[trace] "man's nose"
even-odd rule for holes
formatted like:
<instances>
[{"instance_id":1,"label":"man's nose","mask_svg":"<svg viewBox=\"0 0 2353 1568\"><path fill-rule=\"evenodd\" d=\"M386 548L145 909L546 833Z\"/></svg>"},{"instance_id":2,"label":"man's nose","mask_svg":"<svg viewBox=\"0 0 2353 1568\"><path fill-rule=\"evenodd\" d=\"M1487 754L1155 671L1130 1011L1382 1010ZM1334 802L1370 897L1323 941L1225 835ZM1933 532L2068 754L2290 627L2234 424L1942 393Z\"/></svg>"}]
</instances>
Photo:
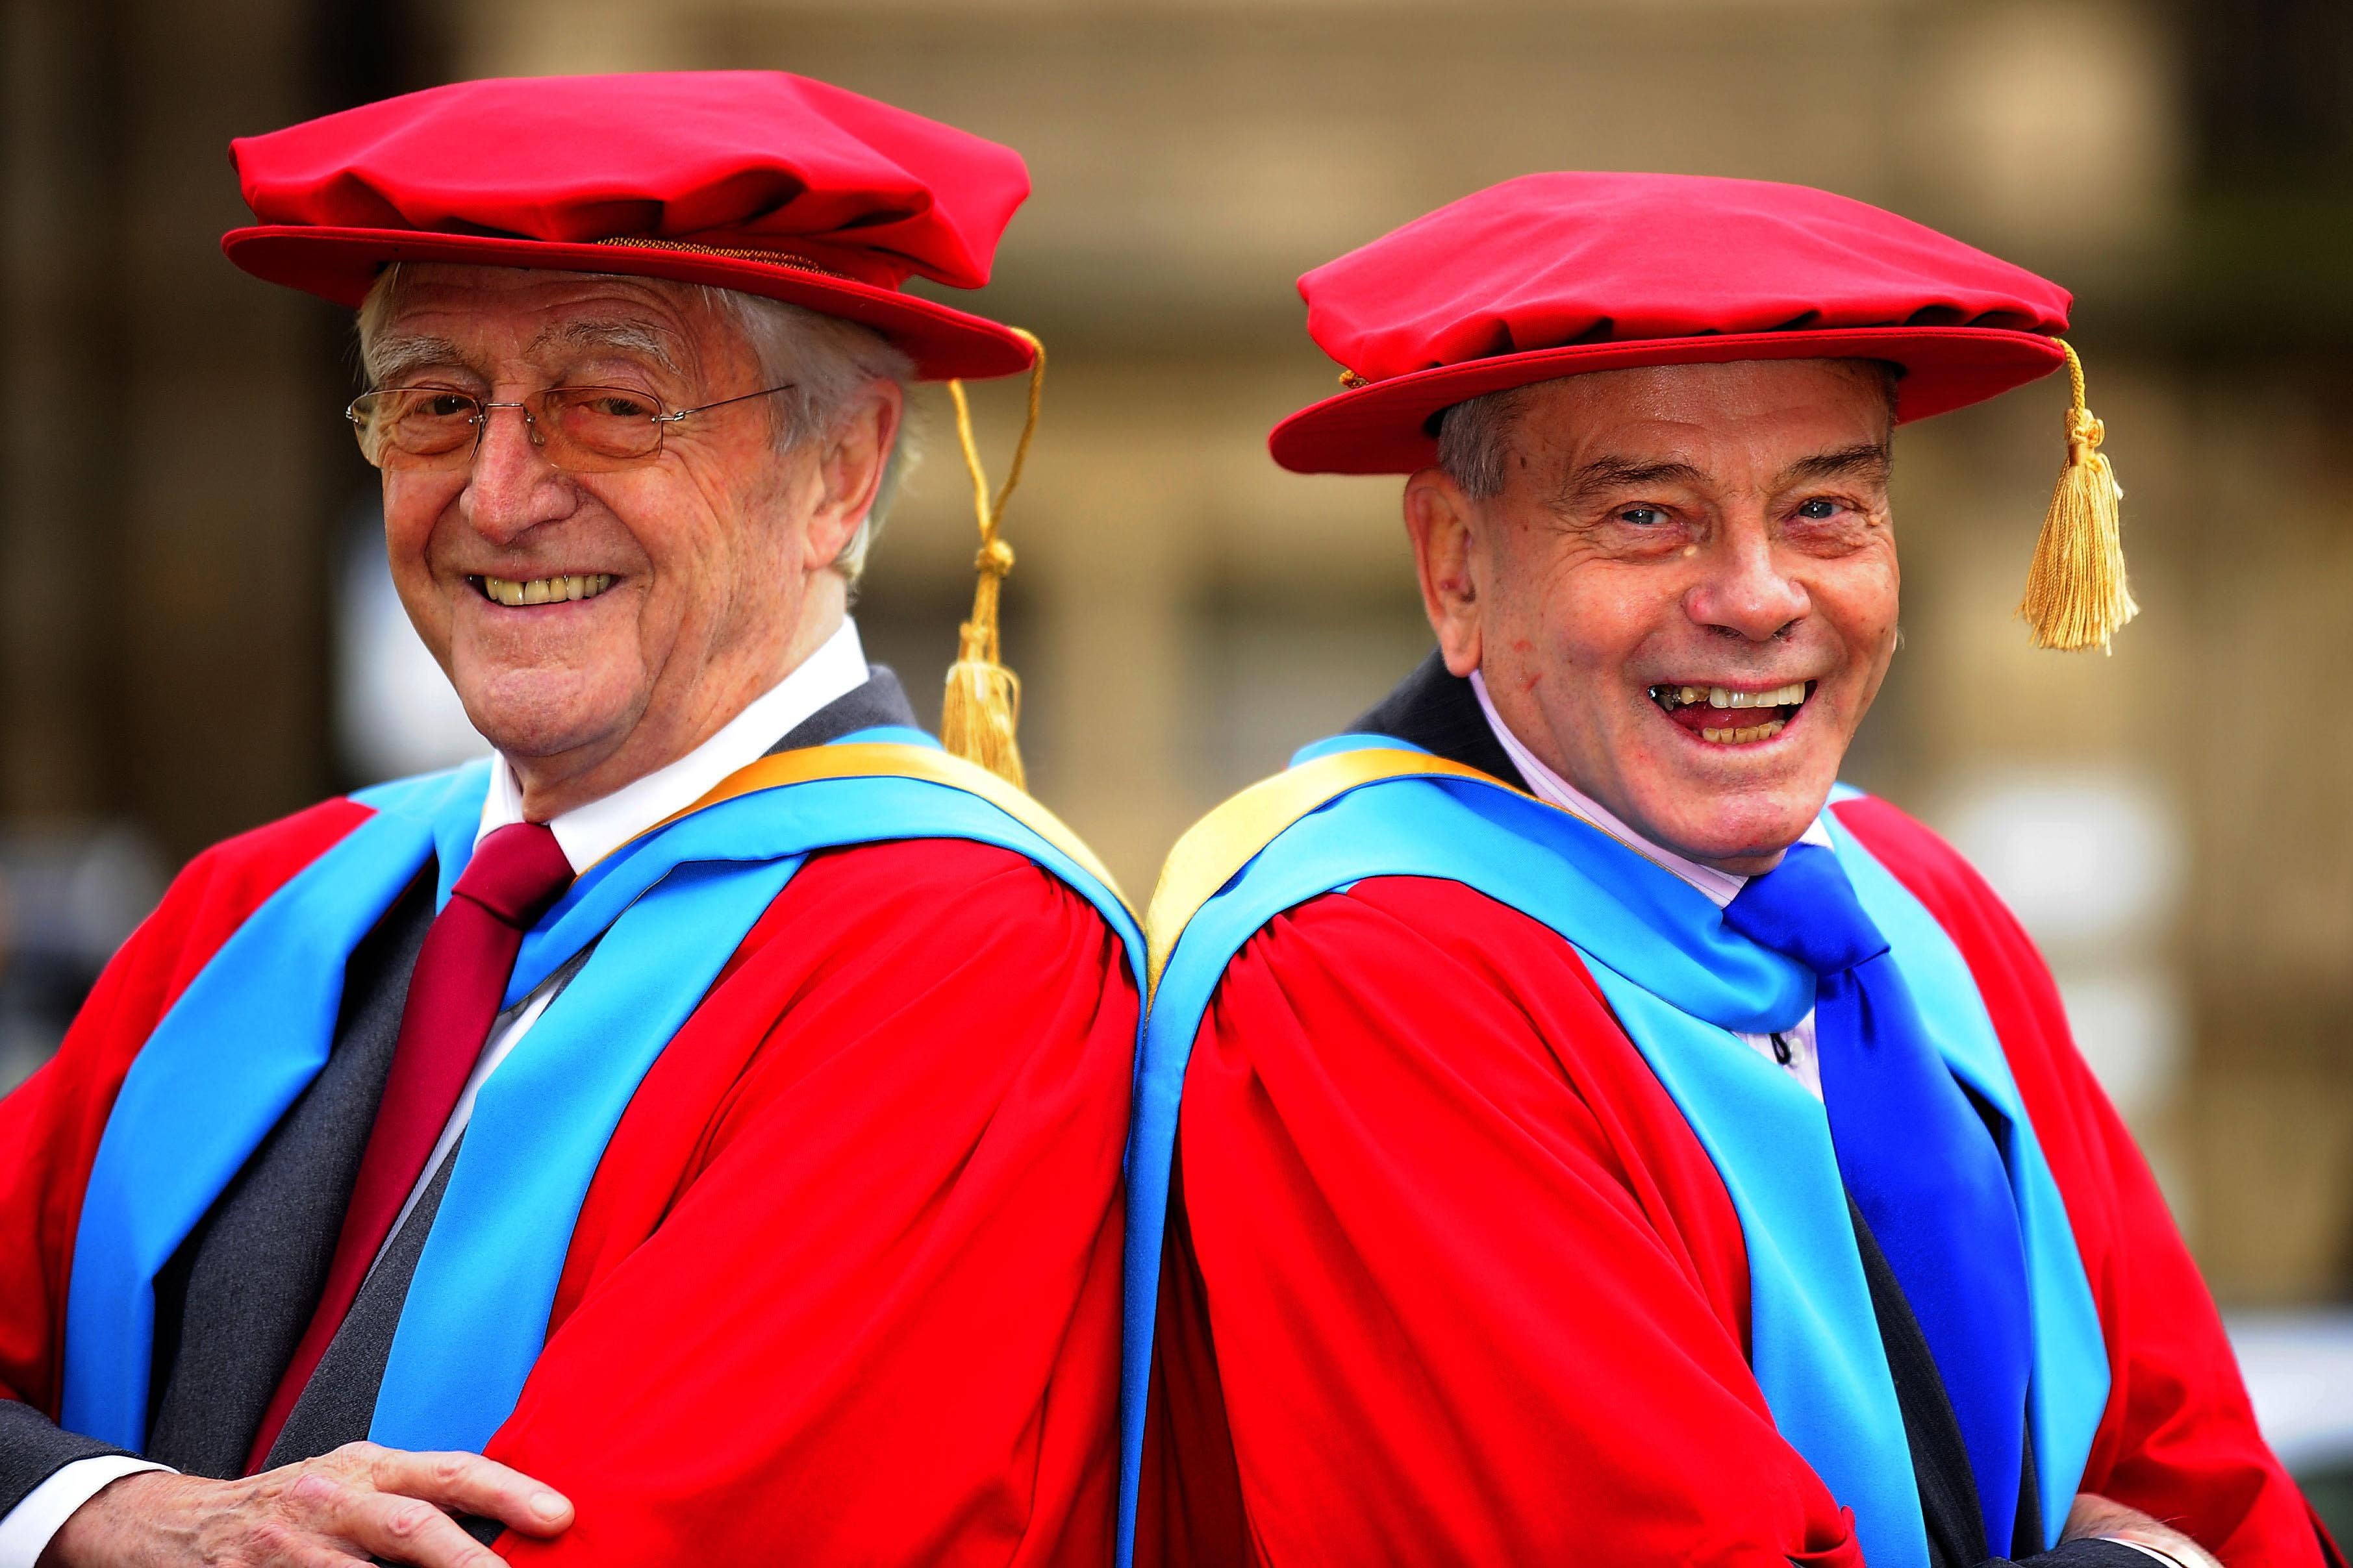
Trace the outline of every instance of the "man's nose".
<instances>
[{"instance_id":1,"label":"man's nose","mask_svg":"<svg viewBox=\"0 0 2353 1568\"><path fill-rule=\"evenodd\" d=\"M1722 628L1752 641L1766 642L1806 616L1811 602L1802 584L1785 571L1765 530L1735 528L1704 549L1705 565L1702 576L1686 595L1686 611L1701 625Z\"/></svg>"},{"instance_id":2,"label":"man's nose","mask_svg":"<svg viewBox=\"0 0 2353 1568\"><path fill-rule=\"evenodd\" d=\"M487 539L504 543L539 523L561 514L564 504L557 473L535 441L525 410L512 404L501 404L484 410L484 424L472 458L460 507L468 522Z\"/></svg>"}]
</instances>

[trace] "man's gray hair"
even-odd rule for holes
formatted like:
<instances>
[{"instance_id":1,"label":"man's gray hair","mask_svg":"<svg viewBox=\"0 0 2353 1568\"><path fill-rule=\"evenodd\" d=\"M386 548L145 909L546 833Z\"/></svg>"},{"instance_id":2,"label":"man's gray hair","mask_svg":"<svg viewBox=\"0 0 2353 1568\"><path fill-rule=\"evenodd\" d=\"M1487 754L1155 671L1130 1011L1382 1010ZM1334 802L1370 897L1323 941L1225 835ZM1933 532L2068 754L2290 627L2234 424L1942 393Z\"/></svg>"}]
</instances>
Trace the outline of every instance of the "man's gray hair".
<instances>
[{"instance_id":1,"label":"man's gray hair","mask_svg":"<svg viewBox=\"0 0 2353 1568\"><path fill-rule=\"evenodd\" d=\"M741 333L754 353L763 385L791 385L773 401L782 409L776 426L780 451L829 435L875 381L891 382L906 390L914 378L914 366L908 355L866 327L781 300L707 285L674 284ZM908 405L871 509L832 564L854 587L897 492L919 455ZM359 309L358 326L362 360L373 380L379 375L381 362L372 351L395 314L401 267L396 263L384 269Z\"/></svg>"},{"instance_id":2,"label":"man's gray hair","mask_svg":"<svg viewBox=\"0 0 2353 1568\"><path fill-rule=\"evenodd\" d=\"M1531 388L1514 387L1485 395L1449 407L1440 415L1437 464L1471 500L1491 500L1504 490L1512 435Z\"/></svg>"},{"instance_id":3,"label":"man's gray hair","mask_svg":"<svg viewBox=\"0 0 2353 1568\"><path fill-rule=\"evenodd\" d=\"M1504 487L1513 436L1531 394L1545 382L1484 395L1448 407L1440 416L1437 465L1470 499L1485 501L1500 494ZM1885 361L1845 360L1861 374L1875 377L1884 393L1891 425L1894 419L1900 369Z\"/></svg>"},{"instance_id":4,"label":"man's gray hair","mask_svg":"<svg viewBox=\"0 0 2353 1568\"><path fill-rule=\"evenodd\" d=\"M787 416L779 423L781 444L786 447L828 435L874 382L888 381L907 391L916 374L911 358L871 329L785 301L711 286L699 286L712 311L735 322L753 348L765 385L791 383L794 390L778 396ZM920 456L909 397L871 508L832 564L854 586L862 575L871 549L903 479Z\"/></svg>"}]
</instances>

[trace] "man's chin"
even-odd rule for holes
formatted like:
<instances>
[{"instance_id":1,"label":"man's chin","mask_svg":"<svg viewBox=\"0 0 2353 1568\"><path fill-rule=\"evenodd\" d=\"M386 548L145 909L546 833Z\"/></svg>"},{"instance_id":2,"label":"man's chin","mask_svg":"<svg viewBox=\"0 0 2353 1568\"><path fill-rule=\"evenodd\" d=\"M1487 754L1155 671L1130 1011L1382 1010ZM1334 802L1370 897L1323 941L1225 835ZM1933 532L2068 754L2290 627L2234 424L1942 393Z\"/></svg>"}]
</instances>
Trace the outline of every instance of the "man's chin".
<instances>
[{"instance_id":1,"label":"man's chin","mask_svg":"<svg viewBox=\"0 0 2353 1568\"><path fill-rule=\"evenodd\" d=\"M461 691L461 698L472 726L502 755L512 761L541 761L610 751L628 727L623 704L586 700L587 695L575 689L529 689L535 682L503 682L487 690Z\"/></svg>"},{"instance_id":2,"label":"man's chin","mask_svg":"<svg viewBox=\"0 0 2353 1568\"><path fill-rule=\"evenodd\" d=\"M1649 814L1660 843L1686 858L1741 875L1758 874L1803 837L1827 803L1830 784L1809 785L1792 782L1759 786L1754 783L1735 785L1692 781Z\"/></svg>"}]
</instances>

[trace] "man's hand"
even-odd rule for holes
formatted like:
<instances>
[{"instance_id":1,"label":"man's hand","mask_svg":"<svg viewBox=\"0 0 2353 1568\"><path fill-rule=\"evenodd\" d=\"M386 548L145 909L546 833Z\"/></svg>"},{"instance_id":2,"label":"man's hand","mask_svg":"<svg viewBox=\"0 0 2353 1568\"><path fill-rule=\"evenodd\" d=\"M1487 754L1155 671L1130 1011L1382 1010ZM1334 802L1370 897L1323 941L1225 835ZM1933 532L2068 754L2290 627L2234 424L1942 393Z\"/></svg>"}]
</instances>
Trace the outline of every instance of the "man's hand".
<instances>
[{"instance_id":1,"label":"man's hand","mask_svg":"<svg viewBox=\"0 0 2353 1568\"><path fill-rule=\"evenodd\" d=\"M553 1536L572 1523L573 1506L557 1493L512 1469L470 1453L407 1453L364 1442L345 1446L325 1456L238 1480L219 1481L151 1471L125 1477L102 1489L69 1519L40 1559L40 1568L355 1568L374 1559L421 1568L501 1568L503 1560L466 1534L452 1514L485 1516L530 1536Z\"/></svg>"},{"instance_id":2,"label":"man's hand","mask_svg":"<svg viewBox=\"0 0 2353 1568\"><path fill-rule=\"evenodd\" d=\"M2080 1493L2071 1510L2063 1539L2109 1539L2143 1546L2168 1555L2187 1568L2223 1568L2216 1558L2191 1539L2141 1512L2092 1493Z\"/></svg>"}]
</instances>

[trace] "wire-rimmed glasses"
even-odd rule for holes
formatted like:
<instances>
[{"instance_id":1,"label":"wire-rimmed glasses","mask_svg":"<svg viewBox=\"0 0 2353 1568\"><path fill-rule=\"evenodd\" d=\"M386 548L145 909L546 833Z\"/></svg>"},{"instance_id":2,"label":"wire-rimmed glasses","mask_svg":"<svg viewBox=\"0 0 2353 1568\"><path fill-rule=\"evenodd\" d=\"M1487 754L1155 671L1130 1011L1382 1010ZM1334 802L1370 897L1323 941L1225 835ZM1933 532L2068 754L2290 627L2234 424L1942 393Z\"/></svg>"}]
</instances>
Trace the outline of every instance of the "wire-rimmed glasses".
<instances>
[{"instance_id":1,"label":"wire-rimmed glasses","mask_svg":"<svg viewBox=\"0 0 2353 1568\"><path fill-rule=\"evenodd\" d=\"M521 400L492 402L446 387L400 387L369 392L353 400L345 410L367 461L381 468L453 468L469 465L495 409L521 410L532 442L560 469L577 472L607 471L645 460L660 453L665 429L692 415L791 389L789 383L693 407L672 410L647 393L605 385L548 388Z\"/></svg>"}]
</instances>

